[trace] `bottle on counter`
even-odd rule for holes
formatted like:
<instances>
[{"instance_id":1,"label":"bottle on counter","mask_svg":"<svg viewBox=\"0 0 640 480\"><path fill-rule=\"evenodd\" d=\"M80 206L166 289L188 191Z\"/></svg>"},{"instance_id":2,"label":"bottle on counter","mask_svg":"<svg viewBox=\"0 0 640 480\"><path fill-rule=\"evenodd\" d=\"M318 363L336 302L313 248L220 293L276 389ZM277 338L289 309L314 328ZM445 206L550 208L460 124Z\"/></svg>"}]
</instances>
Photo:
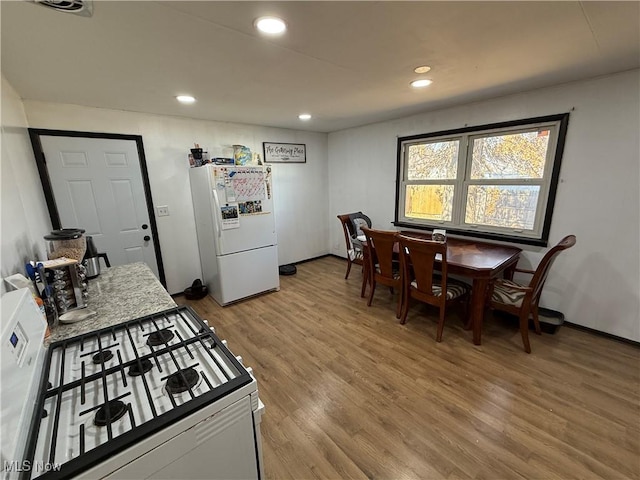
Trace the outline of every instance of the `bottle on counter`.
<instances>
[{"instance_id":1,"label":"bottle on counter","mask_svg":"<svg viewBox=\"0 0 640 480\"><path fill-rule=\"evenodd\" d=\"M50 285L47 285L43 293L42 301L43 301L46 317L49 328L55 328L58 324L59 319L52 288Z\"/></svg>"},{"instance_id":2,"label":"bottle on counter","mask_svg":"<svg viewBox=\"0 0 640 480\"><path fill-rule=\"evenodd\" d=\"M47 321L47 325L45 333L45 338L49 337L51 333L47 319L46 311L45 308L43 300L39 296L34 293L32 293L34 300L38 306L40 310L44 320Z\"/></svg>"},{"instance_id":3,"label":"bottle on counter","mask_svg":"<svg viewBox=\"0 0 640 480\"><path fill-rule=\"evenodd\" d=\"M43 300L38 296L36 294L32 294L34 299L34 300L38 306L44 319L46 320L46 313Z\"/></svg>"}]
</instances>

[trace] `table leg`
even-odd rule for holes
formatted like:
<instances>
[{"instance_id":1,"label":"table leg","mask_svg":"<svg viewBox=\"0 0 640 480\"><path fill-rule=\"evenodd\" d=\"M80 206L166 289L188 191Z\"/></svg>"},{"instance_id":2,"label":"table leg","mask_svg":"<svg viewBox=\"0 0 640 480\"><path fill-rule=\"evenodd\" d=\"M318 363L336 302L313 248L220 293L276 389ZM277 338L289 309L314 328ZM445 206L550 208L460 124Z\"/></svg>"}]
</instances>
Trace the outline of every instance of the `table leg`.
<instances>
[{"instance_id":1,"label":"table leg","mask_svg":"<svg viewBox=\"0 0 640 480\"><path fill-rule=\"evenodd\" d=\"M510 266L505 269L503 273L503 278L509 280L513 280L517 263L518 262L514 263Z\"/></svg>"},{"instance_id":2,"label":"table leg","mask_svg":"<svg viewBox=\"0 0 640 480\"><path fill-rule=\"evenodd\" d=\"M473 280L471 302L471 321L473 332L473 342L476 346L481 344L481 336L483 319L487 289L489 284L489 279L483 278L474 278Z\"/></svg>"}]
</instances>

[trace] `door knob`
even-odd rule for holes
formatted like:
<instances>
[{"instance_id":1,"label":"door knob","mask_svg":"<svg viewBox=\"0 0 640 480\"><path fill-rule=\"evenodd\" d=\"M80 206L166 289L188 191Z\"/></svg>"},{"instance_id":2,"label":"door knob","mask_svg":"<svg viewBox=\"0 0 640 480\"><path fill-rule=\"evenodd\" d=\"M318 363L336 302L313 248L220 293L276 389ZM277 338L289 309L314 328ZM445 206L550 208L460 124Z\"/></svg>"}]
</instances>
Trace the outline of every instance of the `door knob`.
<instances>
[{"instance_id":1,"label":"door knob","mask_svg":"<svg viewBox=\"0 0 640 480\"><path fill-rule=\"evenodd\" d=\"M152 238L150 236L146 235L144 237L144 241L148 241Z\"/></svg>"},{"instance_id":2,"label":"door knob","mask_svg":"<svg viewBox=\"0 0 640 480\"><path fill-rule=\"evenodd\" d=\"M140 227L144 230L148 229L148 225L146 224L144 224Z\"/></svg>"}]
</instances>

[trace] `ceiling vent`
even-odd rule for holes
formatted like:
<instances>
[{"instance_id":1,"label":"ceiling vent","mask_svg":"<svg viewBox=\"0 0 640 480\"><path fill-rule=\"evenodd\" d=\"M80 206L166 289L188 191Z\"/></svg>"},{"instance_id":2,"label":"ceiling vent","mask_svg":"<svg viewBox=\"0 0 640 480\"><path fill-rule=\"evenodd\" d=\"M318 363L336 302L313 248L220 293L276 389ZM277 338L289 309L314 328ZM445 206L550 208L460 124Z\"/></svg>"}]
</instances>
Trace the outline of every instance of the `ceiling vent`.
<instances>
[{"instance_id":1,"label":"ceiling vent","mask_svg":"<svg viewBox=\"0 0 640 480\"><path fill-rule=\"evenodd\" d=\"M77 14L81 16L90 17L93 9L91 0L34 0L36 4L38 4L61 12Z\"/></svg>"}]
</instances>

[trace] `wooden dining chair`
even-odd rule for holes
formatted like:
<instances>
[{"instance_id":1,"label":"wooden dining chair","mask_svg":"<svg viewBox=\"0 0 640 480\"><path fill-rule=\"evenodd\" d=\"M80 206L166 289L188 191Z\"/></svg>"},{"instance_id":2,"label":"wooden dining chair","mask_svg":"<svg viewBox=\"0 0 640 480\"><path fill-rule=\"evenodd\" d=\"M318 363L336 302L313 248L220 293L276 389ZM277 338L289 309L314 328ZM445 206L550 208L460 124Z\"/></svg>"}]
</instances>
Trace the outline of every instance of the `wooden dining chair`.
<instances>
[{"instance_id":1,"label":"wooden dining chair","mask_svg":"<svg viewBox=\"0 0 640 480\"><path fill-rule=\"evenodd\" d=\"M347 269L345 278L347 280L353 263L362 266L364 265L364 258L362 244L357 238L361 231L361 226L366 226L371 227L371 220L361 212L355 212L355 213L336 215L341 222L344 234L347 251Z\"/></svg>"},{"instance_id":2,"label":"wooden dining chair","mask_svg":"<svg viewBox=\"0 0 640 480\"><path fill-rule=\"evenodd\" d=\"M436 341L441 343L447 306L468 296L470 289L465 283L452 280L447 277L447 247L446 242L438 242L399 235L400 259L403 282L403 295L400 324L404 324L407 318L410 300L414 299L439 308L439 318L437 330ZM435 273L436 266L440 272L440 276Z\"/></svg>"},{"instance_id":3,"label":"wooden dining chair","mask_svg":"<svg viewBox=\"0 0 640 480\"><path fill-rule=\"evenodd\" d=\"M396 318L400 318L400 314L402 297L401 293L402 283L399 266L397 259L397 249L393 250L398 241L398 234L394 231L377 230L363 227L362 230L366 238L366 245L367 251L365 256L368 262L366 270L370 289L367 305L371 306L377 283L390 287L392 293L395 291L399 292L396 310ZM364 293L364 282L362 292Z\"/></svg>"},{"instance_id":4,"label":"wooden dining chair","mask_svg":"<svg viewBox=\"0 0 640 480\"><path fill-rule=\"evenodd\" d=\"M577 238L573 235L568 235L546 253L535 271L515 268L515 271L532 275L531 280L527 286L507 279L499 279L493 282L489 294L489 305L491 309L503 311L519 317L520 329L525 351L531 354L531 349L528 335L529 319L533 319L536 334L541 334L538 313L538 306L542 290L551 266L561 252L575 245Z\"/></svg>"}]
</instances>

